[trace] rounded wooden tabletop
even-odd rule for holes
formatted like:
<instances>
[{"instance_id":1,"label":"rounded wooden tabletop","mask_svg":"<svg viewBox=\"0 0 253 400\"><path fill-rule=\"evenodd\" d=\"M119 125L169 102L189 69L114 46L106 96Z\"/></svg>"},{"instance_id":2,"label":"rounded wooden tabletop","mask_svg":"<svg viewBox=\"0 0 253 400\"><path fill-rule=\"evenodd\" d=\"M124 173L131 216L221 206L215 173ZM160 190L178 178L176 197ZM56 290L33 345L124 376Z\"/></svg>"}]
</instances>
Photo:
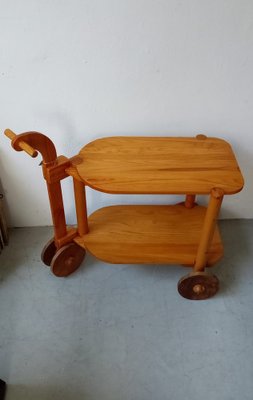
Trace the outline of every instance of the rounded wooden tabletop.
<instances>
[{"instance_id":1,"label":"rounded wooden tabletop","mask_svg":"<svg viewBox=\"0 0 253 400\"><path fill-rule=\"evenodd\" d=\"M189 137L124 137L120 136L98 139L88 144L82 148L78 156L79 161L75 167L79 175L85 184L97 190L108 193L131 194L207 194L215 187L221 188L225 194L233 194L238 192L242 189L244 181L231 146L226 141L215 138L208 138L201 135L195 138Z\"/></svg>"}]
</instances>

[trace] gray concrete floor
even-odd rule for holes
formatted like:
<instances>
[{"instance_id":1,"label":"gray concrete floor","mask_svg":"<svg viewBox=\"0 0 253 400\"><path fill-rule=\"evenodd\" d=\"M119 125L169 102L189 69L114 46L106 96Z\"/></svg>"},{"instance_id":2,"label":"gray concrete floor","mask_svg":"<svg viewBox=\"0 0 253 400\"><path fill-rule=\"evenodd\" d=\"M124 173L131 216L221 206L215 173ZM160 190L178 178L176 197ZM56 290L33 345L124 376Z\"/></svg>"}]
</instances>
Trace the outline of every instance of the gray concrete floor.
<instances>
[{"instance_id":1,"label":"gray concrete floor","mask_svg":"<svg viewBox=\"0 0 253 400\"><path fill-rule=\"evenodd\" d=\"M225 248L225 257L213 270L221 280L221 291L211 300L195 302L186 300L178 295L176 288L178 279L190 270L176 266L108 265L88 256L79 270L69 278L55 278L40 260L41 247L51 236L51 228L28 228L12 230L9 245L0 256L0 377L8 383L7 400L82 400L166 400L215 400L253 400L253 276L252 269L253 247L253 220L233 220L220 222Z\"/></svg>"}]
</instances>

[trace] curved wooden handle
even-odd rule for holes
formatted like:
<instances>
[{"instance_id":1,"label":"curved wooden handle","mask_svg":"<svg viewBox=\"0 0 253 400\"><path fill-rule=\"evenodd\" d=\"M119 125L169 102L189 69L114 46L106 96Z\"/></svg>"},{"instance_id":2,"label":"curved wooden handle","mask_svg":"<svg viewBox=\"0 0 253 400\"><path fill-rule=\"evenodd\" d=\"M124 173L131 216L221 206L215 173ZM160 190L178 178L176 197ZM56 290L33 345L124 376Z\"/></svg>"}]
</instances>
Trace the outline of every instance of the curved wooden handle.
<instances>
[{"instance_id":1,"label":"curved wooden handle","mask_svg":"<svg viewBox=\"0 0 253 400\"><path fill-rule=\"evenodd\" d=\"M13 148L17 151L25 150L30 156L35 157L37 156L38 152L40 152L42 156L44 165L51 165L56 162L57 156L56 150L54 145L52 141L45 135L41 133L33 131L29 132L25 132L17 135L9 129L8 129L3 133L13 141L11 143Z\"/></svg>"},{"instance_id":2,"label":"curved wooden handle","mask_svg":"<svg viewBox=\"0 0 253 400\"><path fill-rule=\"evenodd\" d=\"M38 153L34 148L25 142L24 141L20 141L19 144L20 149L23 150L29 155L34 158L37 157ZM6 129L4 132L5 135L11 140L12 140L16 139L17 135L11 130L10 129Z\"/></svg>"}]
</instances>

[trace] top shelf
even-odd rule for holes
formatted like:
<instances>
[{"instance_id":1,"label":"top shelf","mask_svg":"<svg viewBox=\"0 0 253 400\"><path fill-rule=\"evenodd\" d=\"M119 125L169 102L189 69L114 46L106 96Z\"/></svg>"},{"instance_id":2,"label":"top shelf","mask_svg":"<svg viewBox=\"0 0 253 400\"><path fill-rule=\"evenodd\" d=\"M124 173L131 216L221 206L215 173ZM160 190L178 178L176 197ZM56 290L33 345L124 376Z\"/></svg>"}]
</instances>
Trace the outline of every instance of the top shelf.
<instances>
[{"instance_id":1,"label":"top shelf","mask_svg":"<svg viewBox=\"0 0 253 400\"><path fill-rule=\"evenodd\" d=\"M243 186L243 179L231 146L226 141L215 138L191 138L161 137L125 137L115 136L96 140L83 147L78 156L73 159L73 164L79 176L85 184L99 191L115 194L208 194L215 187L223 188L225 194L233 194L239 192Z\"/></svg>"}]
</instances>

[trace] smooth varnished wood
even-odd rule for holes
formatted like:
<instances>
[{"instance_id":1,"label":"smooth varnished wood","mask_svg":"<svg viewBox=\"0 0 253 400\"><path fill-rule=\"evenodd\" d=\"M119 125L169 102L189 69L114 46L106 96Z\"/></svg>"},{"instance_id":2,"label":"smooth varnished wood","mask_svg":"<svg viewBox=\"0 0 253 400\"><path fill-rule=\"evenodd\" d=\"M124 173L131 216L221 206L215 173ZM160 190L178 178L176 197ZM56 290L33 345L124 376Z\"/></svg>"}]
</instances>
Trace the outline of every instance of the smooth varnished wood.
<instances>
[{"instance_id":1,"label":"smooth varnished wood","mask_svg":"<svg viewBox=\"0 0 253 400\"><path fill-rule=\"evenodd\" d=\"M203 271L207 263L207 253L211 243L216 226L216 221L218 217L223 198L224 194L222 189L214 188L211 192L209 202L204 221L200 239L194 267L194 271Z\"/></svg>"},{"instance_id":2,"label":"smooth varnished wood","mask_svg":"<svg viewBox=\"0 0 253 400\"><path fill-rule=\"evenodd\" d=\"M49 243L42 252L42 259L47 265L50 263L52 271L56 276L67 276L78 268L84 257L86 249L99 259L112 263L175 264L182 264L193 267L194 272L179 281L178 288L181 295L190 299L207 299L217 292L219 284L218 279L212 275L207 275L204 269L218 261L223 256L223 249L216 221L218 216L223 196L239 192L243 186L243 179L230 145L223 140L199 135L195 138L139 137L114 137L95 140L84 147L79 154L69 159L63 156L57 157L54 145L49 138L37 132L27 132L18 136L8 129L5 133L12 141L12 146L18 151L24 150L33 157L40 151L43 157L43 172L47 185L54 228L54 240ZM99 209L87 219L87 210L85 192L85 185L100 191L118 194L186 194L184 202L174 206L116 206ZM68 176L74 177L74 190L78 228L67 230L60 181ZM210 194L209 208L198 206L195 202L196 194Z\"/></svg>"},{"instance_id":3,"label":"smooth varnished wood","mask_svg":"<svg viewBox=\"0 0 253 400\"><path fill-rule=\"evenodd\" d=\"M243 179L233 152L229 144L223 140L215 138L179 138L157 137L109 137L91 142L80 151L79 156L82 161L75 165L77 173L87 185L97 190L110 193L153 194L208 194L215 187L221 188L225 194L232 194L241 190L243 186Z\"/></svg>"},{"instance_id":4,"label":"smooth varnished wood","mask_svg":"<svg viewBox=\"0 0 253 400\"><path fill-rule=\"evenodd\" d=\"M21 140L19 143L19 148L24 151L29 155L34 158L37 157L38 153L35 149L25 142ZM4 132L5 136L6 136L11 140L12 140L16 139L17 135L11 130L10 129L6 129Z\"/></svg>"},{"instance_id":5,"label":"smooth varnished wood","mask_svg":"<svg viewBox=\"0 0 253 400\"><path fill-rule=\"evenodd\" d=\"M57 158L52 166L47 166L47 164L42 164L43 170L43 174L45 181L46 179L48 183L54 183L64 179L70 175L66 172L66 169L70 166L70 162L68 158L62 155L57 157Z\"/></svg>"},{"instance_id":6,"label":"smooth varnished wood","mask_svg":"<svg viewBox=\"0 0 253 400\"><path fill-rule=\"evenodd\" d=\"M69 275L75 271L80 265L84 259L86 253L84 249L75 243L70 243L57 251L51 262L51 272L58 277L65 277Z\"/></svg>"},{"instance_id":7,"label":"smooth varnished wood","mask_svg":"<svg viewBox=\"0 0 253 400\"><path fill-rule=\"evenodd\" d=\"M73 241L73 240L77 235L78 233L76 228L68 228L66 231L65 235L57 239L55 237L55 242L58 249Z\"/></svg>"},{"instance_id":8,"label":"smooth varnished wood","mask_svg":"<svg viewBox=\"0 0 253 400\"><path fill-rule=\"evenodd\" d=\"M172 206L116 206L106 207L98 210L91 215L88 220L89 226L89 233L80 237L76 237L74 241L88 250L96 257L107 262L114 263L140 263L183 264L191 266L194 264L200 239L203 221L205 216L206 207L196 206L190 209L185 208L184 203ZM221 258L223 254L223 248L217 226L214 233L212 244L208 250L207 256L209 265L213 264Z\"/></svg>"},{"instance_id":9,"label":"smooth varnished wood","mask_svg":"<svg viewBox=\"0 0 253 400\"><path fill-rule=\"evenodd\" d=\"M43 248L42 252L41 253L41 259L44 264L48 266L50 266L51 262L53 258L56 253L57 249L54 238L53 238L49 240Z\"/></svg>"},{"instance_id":10,"label":"smooth varnished wood","mask_svg":"<svg viewBox=\"0 0 253 400\"><path fill-rule=\"evenodd\" d=\"M63 238L67 233L66 221L64 207L61 187L61 183L60 182L50 183L47 182L47 187L49 199L52 218L53 223L54 227L54 234L55 240L57 240Z\"/></svg>"},{"instance_id":11,"label":"smooth varnished wood","mask_svg":"<svg viewBox=\"0 0 253 400\"><path fill-rule=\"evenodd\" d=\"M204 300L209 298L215 295L219 289L219 282L218 278L214 275L206 272L193 272L180 279L178 283L178 291L182 297L192 300Z\"/></svg>"},{"instance_id":12,"label":"smooth varnished wood","mask_svg":"<svg viewBox=\"0 0 253 400\"><path fill-rule=\"evenodd\" d=\"M30 156L35 157L38 155L37 150L40 152L43 158L43 163L48 165L54 163L57 157L56 149L52 141L45 135L41 133L35 131L25 132L17 135L12 131L10 129L6 129L4 133L8 137L12 140L12 146L16 151L20 151L25 150Z\"/></svg>"},{"instance_id":13,"label":"smooth varnished wood","mask_svg":"<svg viewBox=\"0 0 253 400\"><path fill-rule=\"evenodd\" d=\"M57 153L53 142L44 134L34 131L22 133L17 135L9 129L5 130L5 135L12 140L12 147L17 151L24 151L33 156L35 155L30 154L33 150L40 152L43 158L43 175L46 180L52 218L54 226L54 237L57 247L59 247L57 241L66 237L67 231L63 200L60 180L66 177L65 168L70 165L67 158L63 156L57 157Z\"/></svg>"},{"instance_id":14,"label":"smooth varnished wood","mask_svg":"<svg viewBox=\"0 0 253 400\"><path fill-rule=\"evenodd\" d=\"M85 186L82 181L81 183L78 179L77 181L75 178L73 180L76 210L77 222L78 232L80 236L84 235L84 234L88 233L88 227L87 212L86 199Z\"/></svg>"},{"instance_id":15,"label":"smooth varnished wood","mask_svg":"<svg viewBox=\"0 0 253 400\"><path fill-rule=\"evenodd\" d=\"M195 203L195 200L196 196L194 195L186 195L185 202L185 206L186 208L190 208L194 207Z\"/></svg>"}]
</instances>

